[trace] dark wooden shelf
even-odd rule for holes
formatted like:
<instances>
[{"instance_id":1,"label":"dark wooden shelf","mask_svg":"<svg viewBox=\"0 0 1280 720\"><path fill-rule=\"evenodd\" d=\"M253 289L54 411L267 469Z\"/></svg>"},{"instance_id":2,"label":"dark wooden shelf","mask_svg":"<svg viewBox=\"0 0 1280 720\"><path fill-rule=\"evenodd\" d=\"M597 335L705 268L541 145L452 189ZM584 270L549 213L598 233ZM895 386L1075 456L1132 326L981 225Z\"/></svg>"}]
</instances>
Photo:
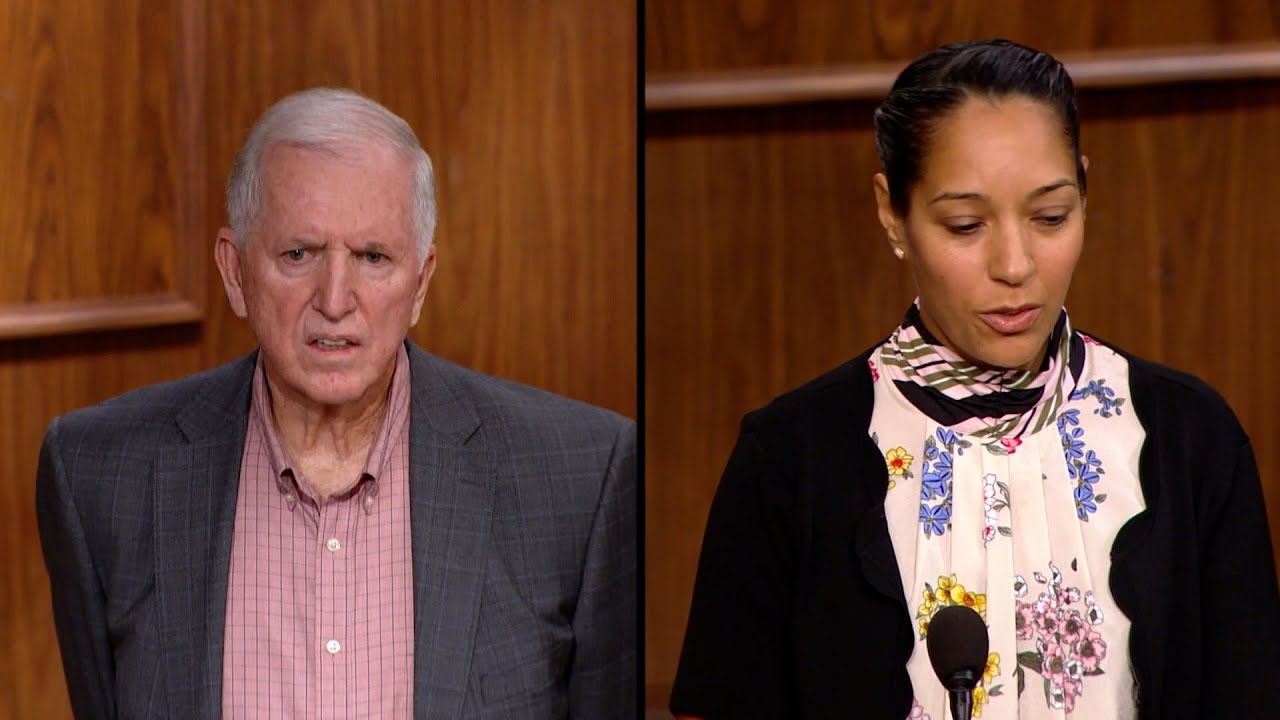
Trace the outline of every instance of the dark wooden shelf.
<instances>
[{"instance_id":1,"label":"dark wooden shelf","mask_svg":"<svg viewBox=\"0 0 1280 720\"><path fill-rule=\"evenodd\" d=\"M715 72L648 74L645 87L645 110L651 112L781 105L821 101L852 100L877 100L886 96L904 62L817 67L781 67ZM1170 47L1056 54L1068 68L1078 89L1141 87L1170 84L1280 77L1280 42L1257 45Z\"/></svg>"}]
</instances>

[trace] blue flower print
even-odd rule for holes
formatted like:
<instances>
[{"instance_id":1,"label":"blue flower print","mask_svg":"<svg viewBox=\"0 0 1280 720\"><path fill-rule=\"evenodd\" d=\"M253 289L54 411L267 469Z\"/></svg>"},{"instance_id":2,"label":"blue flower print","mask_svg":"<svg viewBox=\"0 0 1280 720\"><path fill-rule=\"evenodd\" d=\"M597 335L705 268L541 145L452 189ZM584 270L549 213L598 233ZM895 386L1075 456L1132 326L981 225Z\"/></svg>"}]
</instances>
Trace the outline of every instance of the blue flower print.
<instances>
[{"instance_id":1,"label":"blue flower print","mask_svg":"<svg viewBox=\"0 0 1280 720\"><path fill-rule=\"evenodd\" d=\"M1069 462L1074 459L1081 459L1084 455L1084 443L1080 439L1084 434L1083 429L1077 427L1071 430L1062 432L1061 436L1064 452Z\"/></svg>"},{"instance_id":2,"label":"blue flower print","mask_svg":"<svg viewBox=\"0 0 1280 720\"><path fill-rule=\"evenodd\" d=\"M939 427L935 433L938 441L947 451L963 457L964 450L970 447L972 443L967 440L963 439L963 435L949 429Z\"/></svg>"},{"instance_id":3,"label":"blue flower print","mask_svg":"<svg viewBox=\"0 0 1280 720\"><path fill-rule=\"evenodd\" d=\"M1078 400L1088 397L1094 397L1101 405L1093 413L1107 419L1113 415L1122 415L1121 407L1126 402L1125 398L1116 397L1114 389L1106 386L1106 379L1100 379L1089 382L1084 388L1074 391L1070 396L1070 400Z\"/></svg>"},{"instance_id":4,"label":"blue flower print","mask_svg":"<svg viewBox=\"0 0 1280 720\"><path fill-rule=\"evenodd\" d=\"M1079 426L1079 410L1075 409L1067 410L1060 414L1057 420L1057 427L1060 434L1065 434L1067 425L1074 426Z\"/></svg>"},{"instance_id":5,"label":"blue flower print","mask_svg":"<svg viewBox=\"0 0 1280 720\"><path fill-rule=\"evenodd\" d=\"M1105 494L1095 495L1094 485L1100 481L1100 476L1105 473L1102 461L1095 451L1086 447L1085 430L1079 426L1079 410L1074 409L1062 412L1056 421L1060 435L1069 478L1076 485L1073 491L1078 517L1083 521L1089 521L1089 515L1096 512L1099 504L1107 498Z\"/></svg>"},{"instance_id":6,"label":"blue flower print","mask_svg":"<svg viewBox=\"0 0 1280 720\"><path fill-rule=\"evenodd\" d=\"M1089 468L1096 468L1100 469L1102 465L1101 459L1097 455L1095 451L1089 450L1085 456L1085 466Z\"/></svg>"},{"instance_id":7,"label":"blue flower print","mask_svg":"<svg viewBox=\"0 0 1280 720\"><path fill-rule=\"evenodd\" d=\"M942 536L949 527L951 514L953 471L953 453L958 454L972 445L960 433L939 427L934 434L927 436L924 445L921 472L921 491L920 520L926 537ZM933 504L928 503L933 500L938 500Z\"/></svg>"},{"instance_id":8,"label":"blue flower print","mask_svg":"<svg viewBox=\"0 0 1280 720\"><path fill-rule=\"evenodd\" d=\"M919 519L922 524L926 536L936 535L941 536L945 531L946 526L950 524L951 509L949 497L948 501L935 506L921 505Z\"/></svg>"},{"instance_id":9,"label":"blue flower print","mask_svg":"<svg viewBox=\"0 0 1280 720\"><path fill-rule=\"evenodd\" d=\"M933 464L925 462L922 474L921 499L928 500L934 497L942 497L950 493L949 482L952 477L952 459L949 453L941 452L939 457Z\"/></svg>"},{"instance_id":10,"label":"blue flower print","mask_svg":"<svg viewBox=\"0 0 1280 720\"><path fill-rule=\"evenodd\" d=\"M1078 485L1073 492L1077 506L1078 517L1083 520L1087 520L1088 513L1096 512L1097 508L1092 485L1086 482Z\"/></svg>"}]
</instances>

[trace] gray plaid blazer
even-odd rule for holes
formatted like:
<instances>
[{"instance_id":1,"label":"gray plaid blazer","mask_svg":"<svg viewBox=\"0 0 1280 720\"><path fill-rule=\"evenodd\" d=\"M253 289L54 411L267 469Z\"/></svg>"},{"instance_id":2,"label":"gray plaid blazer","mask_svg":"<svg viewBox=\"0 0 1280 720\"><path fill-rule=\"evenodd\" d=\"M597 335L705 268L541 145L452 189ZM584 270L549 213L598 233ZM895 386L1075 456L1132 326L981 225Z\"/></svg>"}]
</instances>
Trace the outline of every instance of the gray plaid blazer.
<instances>
[{"instance_id":1,"label":"gray plaid blazer","mask_svg":"<svg viewBox=\"0 0 1280 720\"><path fill-rule=\"evenodd\" d=\"M418 718L634 718L638 710L635 424L610 412L460 368L408 344L412 381L410 470L415 646L414 717ZM39 532L51 584L56 627L73 709L81 718L219 718L221 711L222 659L231 539L255 354L222 367L175 382L149 387L55 419L41 448L36 494Z\"/></svg>"}]
</instances>

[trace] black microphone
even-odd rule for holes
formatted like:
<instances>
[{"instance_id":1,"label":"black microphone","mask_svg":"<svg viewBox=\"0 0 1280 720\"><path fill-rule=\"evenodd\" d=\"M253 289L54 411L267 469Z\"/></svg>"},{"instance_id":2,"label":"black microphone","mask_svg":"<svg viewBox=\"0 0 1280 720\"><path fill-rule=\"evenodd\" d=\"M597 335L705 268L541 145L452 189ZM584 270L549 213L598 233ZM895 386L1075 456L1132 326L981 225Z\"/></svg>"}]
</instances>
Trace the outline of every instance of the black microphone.
<instances>
[{"instance_id":1,"label":"black microphone","mask_svg":"<svg viewBox=\"0 0 1280 720\"><path fill-rule=\"evenodd\" d=\"M989 641L985 623L976 611L964 605L952 605L939 609L927 626L927 648L930 660L937 676L948 691L952 718L956 720L970 720L972 711L972 692L983 673L988 655Z\"/></svg>"}]
</instances>

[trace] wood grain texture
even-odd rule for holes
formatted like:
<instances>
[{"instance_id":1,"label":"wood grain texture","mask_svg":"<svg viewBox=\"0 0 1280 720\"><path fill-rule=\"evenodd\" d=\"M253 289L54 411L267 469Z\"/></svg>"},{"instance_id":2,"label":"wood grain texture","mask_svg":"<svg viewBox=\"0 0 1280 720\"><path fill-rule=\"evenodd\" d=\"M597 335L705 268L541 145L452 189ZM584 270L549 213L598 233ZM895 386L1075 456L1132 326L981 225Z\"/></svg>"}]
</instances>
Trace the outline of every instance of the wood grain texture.
<instances>
[{"instance_id":1,"label":"wood grain texture","mask_svg":"<svg viewBox=\"0 0 1280 720\"><path fill-rule=\"evenodd\" d=\"M645 111L667 111L792 104L829 101L879 100L887 94L907 61L861 63L857 64L647 74L645 81ZM1065 52L1056 55L1066 66L1078 91L1100 88L1147 87L1159 85L1232 81L1280 77L1280 44L1272 43L1213 45Z\"/></svg>"},{"instance_id":2,"label":"wood grain texture","mask_svg":"<svg viewBox=\"0 0 1280 720\"><path fill-rule=\"evenodd\" d=\"M171 296L198 314L203 309L205 253L194 253L187 239L202 226L201 126L192 94L178 89L198 70L188 50L199 47L191 15L175 2L119 2L109 8L84 2L58 7L19 2L0 9L8 56L0 67L5 102L0 102L0 133L9 140L0 146L0 160L10 192L0 194L0 337L26 337L94 326L123 327L135 322L189 322L191 313L158 307L147 313L133 312L158 296Z\"/></svg>"},{"instance_id":3,"label":"wood grain texture","mask_svg":"<svg viewBox=\"0 0 1280 720\"><path fill-rule=\"evenodd\" d=\"M646 679L649 703L659 705L674 676L706 514L743 414L878 342L894 327L914 293L909 273L890 253L874 213L871 177L878 169L870 123L875 99L754 108L647 113L645 148ZM1280 289L1270 278L1277 259L1268 199L1280 175L1280 85L1274 79L1086 91L1081 98L1084 149L1091 159L1086 247L1068 301L1074 324L1142 356L1197 374L1223 393L1254 440L1272 527L1280 529L1280 446L1273 442L1280 385L1257 371L1256 360L1279 349L1271 331ZM751 72L766 66L902 61L942 41L1003 34L1034 45L1083 51L1194 42L1240 43L1274 39L1273 17L1265 2L1175 2L1144 26L1145 5L1125 2L1075 4L1070 19L1051 7L1003 3L897 4L903 15L888 17L890 3L672 2L652 0L646 4L646 63L650 71L681 72L716 70Z\"/></svg>"},{"instance_id":4,"label":"wood grain texture","mask_svg":"<svg viewBox=\"0 0 1280 720\"><path fill-rule=\"evenodd\" d=\"M185 0L45 3L0 0L0 180L0 303L16 298L56 301L170 291L188 271L202 323L0 342L0 441L0 541L21 551L0 569L0 635L11 645L0 681L0 717L69 718L35 523L33 483L40 440L52 417L141 386L187 375L239 356L255 345L249 327L230 313L210 255L223 216L223 184L234 154L258 115L272 102L293 91L319 84L353 87L381 101L412 124L437 166L440 205L439 268L414 340L451 360L636 416L636 11L632 2L482 0L277 2ZM23 182L14 183L7 168L23 167ZM187 262L174 248L191 248ZM22 226L44 234L23 237Z\"/></svg>"},{"instance_id":5,"label":"wood grain texture","mask_svg":"<svg viewBox=\"0 0 1280 720\"><path fill-rule=\"evenodd\" d=\"M983 37L1007 37L1049 51L1087 50L1272 41L1280 34L1280 12L1267 0L1170 0L1157 6L1133 0L1084 0L1068 3L1036 3L1025 0L954 0L950 2L904 2L900 0L706 0L697 3L680 0L645 0L645 67L647 72L683 72L701 70L823 65L886 61L905 61L943 43Z\"/></svg>"}]
</instances>

